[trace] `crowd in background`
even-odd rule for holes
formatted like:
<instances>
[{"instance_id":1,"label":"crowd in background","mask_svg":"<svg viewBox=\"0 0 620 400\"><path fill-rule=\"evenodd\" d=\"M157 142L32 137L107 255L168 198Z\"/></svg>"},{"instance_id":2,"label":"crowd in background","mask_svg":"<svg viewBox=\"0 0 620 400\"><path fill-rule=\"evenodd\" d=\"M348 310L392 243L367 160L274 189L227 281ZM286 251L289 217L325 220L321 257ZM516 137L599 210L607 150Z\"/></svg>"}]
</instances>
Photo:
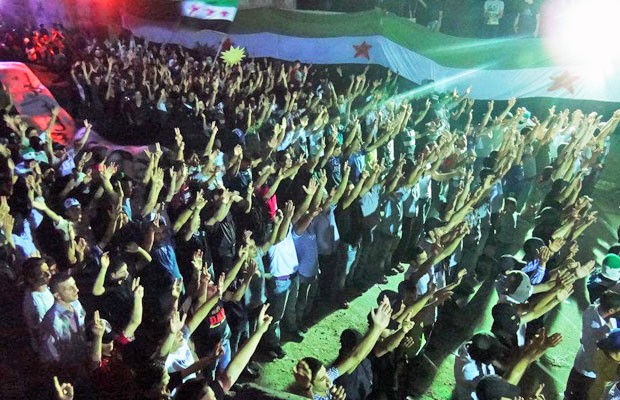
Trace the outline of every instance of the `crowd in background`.
<instances>
[{"instance_id":1,"label":"crowd in background","mask_svg":"<svg viewBox=\"0 0 620 400\"><path fill-rule=\"evenodd\" d=\"M376 7L387 11L399 16L410 19L434 31L459 36L488 38L493 37L536 37L545 34L555 22L567 5L579 0L421 0L370 0L362 1L302 0L297 0L297 7L301 9L341 12L350 12L370 10Z\"/></svg>"},{"instance_id":2,"label":"crowd in background","mask_svg":"<svg viewBox=\"0 0 620 400\"><path fill-rule=\"evenodd\" d=\"M219 399L233 395L237 379L257 377L261 366L251 360L284 358L283 340L301 341L312 325L314 312L322 307L347 308L349 301L376 282L387 282L387 276L399 274L398 291L383 290L368 318L369 327L363 334L351 328L342 333L339 357L328 365L309 357L299 360L294 373L298 393L312 399L405 399L417 372L407 360L422 356L443 307L464 307L483 282L494 281L500 300L493 308L491 332L478 333L459 348L454 368L457 398L478 400L520 396L519 382L528 366L563 339L544 328L544 316L572 294L574 281L590 276L589 290L593 305L584 315L584 337L568 384L567 399L616 399L620 345L614 317L620 309L620 245L612 246L601 267L576 261L579 237L596 219L590 196L603 165L620 116L552 109L537 117L512 99L499 110L491 100L480 115L466 92L433 93L417 100L397 96L398 77L389 70L371 78L368 69L349 75L347 66L320 67L252 58L229 67L204 50L152 43L131 36L102 39L42 26L34 30L4 29L3 56L41 64L67 78L73 92L68 111L85 127L78 141L64 145L53 141L51 134L59 109L52 109L50 127L43 132L29 125L25 116L17 114L10 98L5 109L0 150L0 258L6 293L19 296L27 340L21 342L31 372L55 387L59 399L105 398L158 399ZM112 151L88 143L93 130L114 141L152 144L146 152Z\"/></svg>"}]
</instances>

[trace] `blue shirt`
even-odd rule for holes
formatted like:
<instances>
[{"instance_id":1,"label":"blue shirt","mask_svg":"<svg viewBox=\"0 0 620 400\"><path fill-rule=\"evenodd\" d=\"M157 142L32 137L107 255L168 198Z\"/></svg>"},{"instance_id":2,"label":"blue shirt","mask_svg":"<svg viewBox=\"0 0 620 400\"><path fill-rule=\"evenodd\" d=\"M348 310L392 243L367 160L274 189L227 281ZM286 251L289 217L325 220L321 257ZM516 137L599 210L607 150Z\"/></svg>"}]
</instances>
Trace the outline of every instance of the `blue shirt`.
<instances>
[{"instance_id":1,"label":"blue shirt","mask_svg":"<svg viewBox=\"0 0 620 400\"><path fill-rule=\"evenodd\" d=\"M366 155L366 151L360 151L353 154L349 157L349 164L351 168L351 176L353 182L357 182L362 172L364 171L366 163L365 161Z\"/></svg>"},{"instance_id":2,"label":"blue shirt","mask_svg":"<svg viewBox=\"0 0 620 400\"><path fill-rule=\"evenodd\" d=\"M300 235L298 235L293 231L293 238L299 264L299 268L298 270L299 274L307 278L314 278L318 273L319 266L318 265L318 247L316 231L314 222Z\"/></svg>"},{"instance_id":3,"label":"blue shirt","mask_svg":"<svg viewBox=\"0 0 620 400\"><path fill-rule=\"evenodd\" d=\"M340 373L336 367L332 366L326 370L326 374L331 383L332 383L337 379L340 377ZM331 392L328 392L326 396L322 396L317 394L313 394L313 400L331 400L332 398Z\"/></svg>"},{"instance_id":4,"label":"blue shirt","mask_svg":"<svg viewBox=\"0 0 620 400\"><path fill-rule=\"evenodd\" d=\"M172 279L183 279L179 269L176 257L176 255L172 246L168 244L155 248L152 252L154 261L160 264L166 271Z\"/></svg>"},{"instance_id":5,"label":"blue shirt","mask_svg":"<svg viewBox=\"0 0 620 400\"><path fill-rule=\"evenodd\" d=\"M367 193L360 197L359 202L363 217L367 217L375 212L379 208L380 194L382 189L381 185L377 184L370 189Z\"/></svg>"},{"instance_id":6,"label":"blue shirt","mask_svg":"<svg viewBox=\"0 0 620 400\"><path fill-rule=\"evenodd\" d=\"M89 351L89 347L86 340L85 325L85 318L86 314L79 300L77 300L71 303L72 311L57 302L48 310L43 319L40 326L41 339L40 344L40 354L42 362L58 362L62 364L78 364L84 362Z\"/></svg>"},{"instance_id":7,"label":"blue shirt","mask_svg":"<svg viewBox=\"0 0 620 400\"><path fill-rule=\"evenodd\" d=\"M378 225L378 230L389 235L394 235L398 237L402 237L402 228L403 210L402 193L391 193L383 197L380 208L383 213L383 215Z\"/></svg>"}]
</instances>

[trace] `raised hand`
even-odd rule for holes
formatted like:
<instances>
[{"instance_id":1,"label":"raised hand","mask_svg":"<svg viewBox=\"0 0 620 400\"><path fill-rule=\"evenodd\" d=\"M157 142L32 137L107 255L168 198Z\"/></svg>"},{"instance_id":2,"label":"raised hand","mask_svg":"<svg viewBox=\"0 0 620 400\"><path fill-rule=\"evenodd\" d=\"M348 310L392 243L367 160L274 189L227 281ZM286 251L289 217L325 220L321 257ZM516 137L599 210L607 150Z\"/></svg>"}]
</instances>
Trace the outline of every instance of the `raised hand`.
<instances>
[{"instance_id":1,"label":"raised hand","mask_svg":"<svg viewBox=\"0 0 620 400\"><path fill-rule=\"evenodd\" d=\"M581 265L574 270L574 274L577 279L581 279L586 277L593 273L595 268L595 260L592 260L587 263Z\"/></svg>"},{"instance_id":2,"label":"raised hand","mask_svg":"<svg viewBox=\"0 0 620 400\"><path fill-rule=\"evenodd\" d=\"M134 299L139 299L139 300L143 299L144 295L144 287L140 285L140 277L133 279L132 284L132 291L134 295Z\"/></svg>"},{"instance_id":3,"label":"raised hand","mask_svg":"<svg viewBox=\"0 0 620 400\"><path fill-rule=\"evenodd\" d=\"M278 224L282 223L283 219L284 219L284 215L281 209L277 209L276 213L273 220L274 220L274 224L278 225Z\"/></svg>"},{"instance_id":4,"label":"raised hand","mask_svg":"<svg viewBox=\"0 0 620 400\"><path fill-rule=\"evenodd\" d=\"M268 303L264 305L263 306L258 316L256 332L265 333L268 329L273 319L274 318L266 314L269 307L269 303Z\"/></svg>"},{"instance_id":5,"label":"raised hand","mask_svg":"<svg viewBox=\"0 0 620 400\"><path fill-rule=\"evenodd\" d=\"M100 264L101 268L107 269L109 267L110 263L109 252L105 252L101 255L100 260Z\"/></svg>"},{"instance_id":6,"label":"raised hand","mask_svg":"<svg viewBox=\"0 0 620 400\"><path fill-rule=\"evenodd\" d=\"M102 338L105 332L105 325L103 321L100 317L100 313L97 309L94 313L93 320L91 328L91 330L93 334L96 338Z\"/></svg>"},{"instance_id":7,"label":"raised hand","mask_svg":"<svg viewBox=\"0 0 620 400\"><path fill-rule=\"evenodd\" d=\"M69 383L60 383L58 377L54 376L53 380L56 393L58 400L73 400L74 396L74 390L73 386Z\"/></svg>"},{"instance_id":8,"label":"raised hand","mask_svg":"<svg viewBox=\"0 0 620 400\"><path fill-rule=\"evenodd\" d=\"M297 364L293 369L293 373L296 381L300 386L304 388L308 388L311 386L312 376L312 372L307 363L303 360L299 360Z\"/></svg>"},{"instance_id":9,"label":"raised hand","mask_svg":"<svg viewBox=\"0 0 620 400\"><path fill-rule=\"evenodd\" d=\"M172 314L169 322L170 332L174 334L175 334L181 331L181 330L185 324L185 321L187 316L185 313L181 318L181 314L177 311L175 310Z\"/></svg>"},{"instance_id":10,"label":"raised hand","mask_svg":"<svg viewBox=\"0 0 620 400\"><path fill-rule=\"evenodd\" d=\"M201 272L203 267L203 254L202 250L198 249L193 253L192 261L192 265L195 271L197 272Z\"/></svg>"},{"instance_id":11,"label":"raised hand","mask_svg":"<svg viewBox=\"0 0 620 400\"><path fill-rule=\"evenodd\" d=\"M318 184L316 180L311 178L309 183L307 187L306 186L302 186L302 188L307 195L314 195L316 192L318 188Z\"/></svg>"},{"instance_id":12,"label":"raised hand","mask_svg":"<svg viewBox=\"0 0 620 400\"><path fill-rule=\"evenodd\" d=\"M548 247L544 246L537 250L537 255L540 260L541 264L546 264L549 260L551 258L552 254L551 250Z\"/></svg>"},{"instance_id":13,"label":"raised hand","mask_svg":"<svg viewBox=\"0 0 620 400\"><path fill-rule=\"evenodd\" d=\"M408 333L415 325L415 323L408 318L406 318L401 324L400 328L404 333Z\"/></svg>"},{"instance_id":14,"label":"raised hand","mask_svg":"<svg viewBox=\"0 0 620 400\"><path fill-rule=\"evenodd\" d=\"M566 300L569 296L573 294L574 290L574 289L571 284L570 286L562 286L556 293L556 297L559 302L562 302Z\"/></svg>"},{"instance_id":15,"label":"raised hand","mask_svg":"<svg viewBox=\"0 0 620 400\"><path fill-rule=\"evenodd\" d=\"M171 295L175 298L179 298L181 294L183 285L183 282L181 278L179 278L174 280L171 290Z\"/></svg>"},{"instance_id":16,"label":"raised hand","mask_svg":"<svg viewBox=\"0 0 620 400\"><path fill-rule=\"evenodd\" d=\"M372 320L374 325L382 329L386 329L389 324L391 318L392 310L388 299L386 295L378 308L373 310L371 313Z\"/></svg>"},{"instance_id":17,"label":"raised hand","mask_svg":"<svg viewBox=\"0 0 620 400\"><path fill-rule=\"evenodd\" d=\"M294 215L295 207L292 201L290 201L290 200L286 202L284 214L287 218L291 217Z\"/></svg>"},{"instance_id":18,"label":"raised hand","mask_svg":"<svg viewBox=\"0 0 620 400\"><path fill-rule=\"evenodd\" d=\"M346 394L343 387L341 386L337 386L332 384L329 390L331 395L330 399L337 400L345 400L346 398Z\"/></svg>"}]
</instances>

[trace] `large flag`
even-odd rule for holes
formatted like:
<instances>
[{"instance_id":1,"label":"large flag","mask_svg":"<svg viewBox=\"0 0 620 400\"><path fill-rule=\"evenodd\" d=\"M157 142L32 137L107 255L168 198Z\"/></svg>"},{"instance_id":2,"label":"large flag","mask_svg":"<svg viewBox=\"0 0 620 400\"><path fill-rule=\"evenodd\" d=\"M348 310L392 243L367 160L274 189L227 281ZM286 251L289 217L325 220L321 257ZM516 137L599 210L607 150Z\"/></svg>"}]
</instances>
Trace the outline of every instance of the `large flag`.
<instances>
[{"instance_id":1,"label":"large flag","mask_svg":"<svg viewBox=\"0 0 620 400\"><path fill-rule=\"evenodd\" d=\"M51 93L41 82L38 78L25 64L17 62L0 62L0 80L5 90L11 95L16 110L30 123L42 131L48 128L51 118L51 109L60 106ZM52 139L56 142L66 145L71 145L77 138L74 120L65 110L61 108L54 126L51 130Z\"/></svg>"},{"instance_id":2,"label":"large flag","mask_svg":"<svg viewBox=\"0 0 620 400\"><path fill-rule=\"evenodd\" d=\"M416 83L434 82L436 90L451 90L456 87L462 90L472 85L472 98L502 100L512 98L545 97L620 102L620 74L611 74L602 81L600 76L581 66L561 64L552 57L543 40L530 38L486 39L461 38L430 32L425 28L410 21L378 10L349 14L330 14L270 9L239 10L228 34L229 40L236 46L245 47L248 57L265 57L316 64L379 64ZM178 29L148 21L127 13L124 17L124 26L138 35L147 37L151 41L176 43L193 48L198 43L217 48L222 39L221 34Z\"/></svg>"},{"instance_id":3,"label":"large flag","mask_svg":"<svg viewBox=\"0 0 620 400\"><path fill-rule=\"evenodd\" d=\"M237 13L238 0L183 0L181 3L181 14L183 18L184 25L198 29L206 29L220 31L226 31L234 19Z\"/></svg>"}]
</instances>

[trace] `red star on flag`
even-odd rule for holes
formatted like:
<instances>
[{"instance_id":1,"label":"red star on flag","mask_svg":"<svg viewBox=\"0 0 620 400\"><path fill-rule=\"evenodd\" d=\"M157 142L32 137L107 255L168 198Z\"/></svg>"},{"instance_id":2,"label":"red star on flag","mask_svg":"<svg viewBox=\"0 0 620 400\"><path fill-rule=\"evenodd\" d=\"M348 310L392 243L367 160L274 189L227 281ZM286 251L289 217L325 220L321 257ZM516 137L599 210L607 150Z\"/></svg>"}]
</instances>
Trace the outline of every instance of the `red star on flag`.
<instances>
[{"instance_id":1,"label":"red star on flag","mask_svg":"<svg viewBox=\"0 0 620 400\"><path fill-rule=\"evenodd\" d=\"M200 9L200 7L196 5L192 5L189 13L191 15Z\"/></svg>"},{"instance_id":2,"label":"red star on flag","mask_svg":"<svg viewBox=\"0 0 620 400\"><path fill-rule=\"evenodd\" d=\"M227 11L222 11L221 14L224 18L225 17L229 14Z\"/></svg>"},{"instance_id":3,"label":"red star on flag","mask_svg":"<svg viewBox=\"0 0 620 400\"><path fill-rule=\"evenodd\" d=\"M547 90L551 92L563 89L567 90L569 93L574 94L575 92L574 83L581 77L574 75L567 71L565 71L561 74L550 78L553 82Z\"/></svg>"},{"instance_id":4,"label":"red star on flag","mask_svg":"<svg viewBox=\"0 0 620 400\"><path fill-rule=\"evenodd\" d=\"M208 8L207 11L207 15L209 16L215 13L216 12L212 9Z\"/></svg>"},{"instance_id":5,"label":"red star on flag","mask_svg":"<svg viewBox=\"0 0 620 400\"><path fill-rule=\"evenodd\" d=\"M369 51L372 47L372 46L363 41L361 44L357 45L353 45L355 52L354 58L359 58L363 57L369 60L370 60Z\"/></svg>"}]
</instances>

